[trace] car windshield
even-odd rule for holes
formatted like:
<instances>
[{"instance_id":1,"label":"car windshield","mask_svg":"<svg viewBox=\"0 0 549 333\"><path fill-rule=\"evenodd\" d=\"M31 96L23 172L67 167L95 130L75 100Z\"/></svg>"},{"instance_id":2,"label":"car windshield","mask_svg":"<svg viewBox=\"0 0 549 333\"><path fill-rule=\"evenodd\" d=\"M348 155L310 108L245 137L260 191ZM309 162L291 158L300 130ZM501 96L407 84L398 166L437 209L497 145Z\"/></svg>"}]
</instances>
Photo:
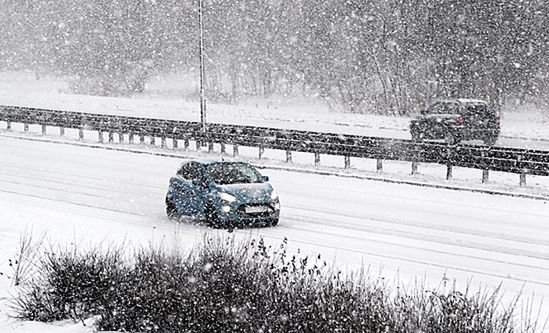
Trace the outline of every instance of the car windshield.
<instances>
[{"instance_id":1,"label":"car windshield","mask_svg":"<svg viewBox=\"0 0 549 333\"><path fill-rule=\"evenodd\" d=\"M208 165L207 169L210 176L215 184L222 185L230 184L251 183L258 183L262 182L262 178L258 171L249 165L241 163L216 163Z\"/></svg>"}]
</instances>

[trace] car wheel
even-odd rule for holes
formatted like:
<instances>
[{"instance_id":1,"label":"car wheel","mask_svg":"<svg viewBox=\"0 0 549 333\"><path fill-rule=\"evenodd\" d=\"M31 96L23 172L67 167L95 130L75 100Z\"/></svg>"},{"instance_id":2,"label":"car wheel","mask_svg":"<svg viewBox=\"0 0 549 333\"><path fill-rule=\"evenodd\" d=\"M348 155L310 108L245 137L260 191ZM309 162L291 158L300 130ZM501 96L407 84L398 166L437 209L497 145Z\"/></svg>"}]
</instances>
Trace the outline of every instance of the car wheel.
<instances>
[{"instance_id":1,"label":"car wheel","mask_svg":"<svg viewBox=\"0 0 549 333\"><path fill-rule=\"evenodd\" d=\"M493 136L488 136L484 138L484 144L488 146L492 146L495 145L496 141L497 141L497 137Z\"/></svg>"},{"instance_id":2,"label":"car wheel","mask_svg":"<svg viewBox=\"0 0 549 333\"><path fill-rule=\"evenodd\" d=\"M169 219L172 219L177 218L177 211L176 207L172 201L166 198L166 214Z\"/></svg>"},{"instance_id":3,"label":"car wheel","mask_svg":"<svg viewBox=\"0 0 549 333\"><path fill-rule=\"evenodd\" d=\"M205 213L206 223L210 226L214 228L218 228L222 227L219 220L217 213L215 211L214 207L210 204L208 204L205 209Z\"/></svg>"}]
</instances>

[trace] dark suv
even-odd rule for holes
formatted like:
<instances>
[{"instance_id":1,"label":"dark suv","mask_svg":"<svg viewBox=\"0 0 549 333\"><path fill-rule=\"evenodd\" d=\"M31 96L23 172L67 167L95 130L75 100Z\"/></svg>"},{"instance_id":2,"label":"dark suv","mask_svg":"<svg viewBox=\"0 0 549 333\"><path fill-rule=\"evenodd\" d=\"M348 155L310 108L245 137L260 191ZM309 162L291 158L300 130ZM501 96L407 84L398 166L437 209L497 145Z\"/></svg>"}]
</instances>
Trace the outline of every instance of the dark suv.
<instances>
[{"instance_id":1,"label":"dark suv","mask_svg":"<svg viewBox=\"0 0 549 333\"><path fill-rule=\"evenodd\" d=\"M500 121L499 114L489 106L487 102L481 100L465 99L439 100L430 105L427 109L422 111L421 115L411 121L410 126L411 135L413 140L432 139L445 139L448 143L453 144L459 143L462 140L483 140L486 145L494 145L498 138L500 131Z\"/></svg>"}]
</instances>

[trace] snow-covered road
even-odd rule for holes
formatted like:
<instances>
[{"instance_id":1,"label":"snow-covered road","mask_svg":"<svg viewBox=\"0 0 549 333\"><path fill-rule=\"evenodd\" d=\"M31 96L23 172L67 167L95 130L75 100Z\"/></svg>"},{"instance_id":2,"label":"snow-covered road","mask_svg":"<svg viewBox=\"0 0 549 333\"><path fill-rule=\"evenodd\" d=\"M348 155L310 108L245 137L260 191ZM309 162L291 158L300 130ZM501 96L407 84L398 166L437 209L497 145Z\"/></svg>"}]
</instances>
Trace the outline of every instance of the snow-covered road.
<instances>
[{"instance_id":1,"label":"snow-covered road","mask_svg":"<svg viewBox=\"0 0 549 333\"><path fill-rule=\"evenodd\" d=\"M269 176L282 199L282 215L279 227L236 231L236 237L262 236L275 246L287 237L291 248L306 254L322 253L323 259L345 270L360 268L363 264L376 274L380 271L389 279L397 278L405 284L414 278L425 279L430 286L436 287L444 275L462 288L469 282L495 287L501 282L508 296L512 296L524 286L524 293L549 298L549 203L544 201L387 183L337 177L268 170L261 171ZM0 137L0 253L4 259L13 254L20 233L31 229L35 232L45 231L50 242L76 243L82 246L99 242L133 244L163 241L186 247L201 239L204 233L226 233L206 227L168 221L164 213L164 197L169 178L181 161L173 158L87 148L75 146ZM5 260L0 258L0 272L7 270Z\"/></svg>"}]
</instances>

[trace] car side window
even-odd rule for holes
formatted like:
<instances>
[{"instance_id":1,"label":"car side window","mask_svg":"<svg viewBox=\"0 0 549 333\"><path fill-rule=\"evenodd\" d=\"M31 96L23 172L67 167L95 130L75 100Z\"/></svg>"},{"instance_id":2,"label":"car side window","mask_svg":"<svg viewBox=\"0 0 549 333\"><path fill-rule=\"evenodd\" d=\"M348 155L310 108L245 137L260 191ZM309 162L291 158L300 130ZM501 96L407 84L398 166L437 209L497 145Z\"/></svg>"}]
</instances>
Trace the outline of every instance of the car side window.
<instances>
[{"instance_id":1,"label":"car side window","mask_svg":"<svg viewBox=\"0 0 549 333\"><path fill-rule=\"evenodd\" d=\"M467 114L469 117L481 119L485 119L489 118L490 114L488 109L487 109L486 105L470 105L466 106Z\"/></svg>"},{"instance_id":2,"label":"car side window","mask_svg":"<svg viewBox=\"0 0 549 333\"><path fill-rule=\"evenodd\" d=\"M454 103L448 103L446 106L446 113L449 114L458 114L459 112L459 105L458 105Z\"/></svg>"},{"instance_id":3,"label":"car side window","mask_svg":"<svg viewBox=\"0 0 549 333\"><path fill-rule=\"evenodd\" d=\"M429 113L435 114L439 114L443 113L444 109L444 105L441 103L436 103L432 105L431 106L429 109Z\"/></svg>"},{"instance_id":4,"label":"car side window","mask_svg":"<svg viewBox=\"0 0 549 333\"><path fill-rule=\"evenodd\" d=\"M202 167L199 164L195 163L191 163L190 165L189 163L188 178L185 179L189 179L192 180L197 179L202 180L204 175Z\"/></svg>"},{"instance_id":5,"label":"car side window","mask_svg":"<svg viewBox=\"0 0 549 333\"><path fill-rule=\"evenodd\" d=\"M441 102L437 102L430 107L430 112L428 113L435 114L454 114L458 113L458 109L459 109L458 105L454 103Z\"/></svg>"},{"instance_id":6,"label":"car side window","mask_svg":"<svg viewBox=\"0 0 549 333\"><path fill-rule=\"evenodd\" d=\"M179 170L177 171L177 175L181 176L183 178L189 180L193 178L189 178L190 174L190 165L188 164L184 164L186 165L181 166Z\"/></svg>"},{"instance_id":7,"label":"car side window","mask_svg":"<svg viewBox=\"0 0 549 333\"><path fill-rule=\"evenodd\" d=\"M186 180L193 180L197 179L202 180L204 176L204 173L202 168L199 164L195 163L190 163L183 165L177 172L177 174Z\"/></svg>"}]
</instances>

